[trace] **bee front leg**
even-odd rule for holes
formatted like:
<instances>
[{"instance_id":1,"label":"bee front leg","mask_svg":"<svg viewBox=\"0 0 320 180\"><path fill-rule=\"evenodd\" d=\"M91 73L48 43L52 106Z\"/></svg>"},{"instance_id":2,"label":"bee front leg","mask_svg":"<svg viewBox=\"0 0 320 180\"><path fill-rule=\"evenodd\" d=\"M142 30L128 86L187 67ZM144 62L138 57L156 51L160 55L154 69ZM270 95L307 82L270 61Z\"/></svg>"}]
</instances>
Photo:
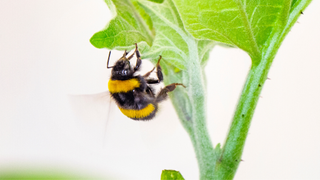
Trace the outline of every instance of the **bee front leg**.
<instances>
[{"instance_id":1,"label":"bee front leg","mask_svg":"<svg viewBox=\"0 0 320 180\"><path fill-rule=\"evenodd\" d=\"M156 65L157 71L157 75L159 82L163 81L163 77L162 70L160 65L160 61L162 57L161 54L159 58L159 59Z\"/></svg>"},{"instance_id":2,"label":"bee front leg","mask_svg":"<svg viewBox=\"0 0 320 180\"><path fill-rule=\"evenodd\" d=\"M150 71L148 72L144 75L142 76L145 78L149 77L152 72L154 71L155 67Z\"/></svg>"},{"instance_id":3,"label":"bee front leg","mask_svg":"<svg viewBox=\"0 0 320 180\"><path fill-rule=\"evenodd\" d=\"M159 93L156 98L156 102L160 102L164 100L165 98L166 100L167 94L167 93L172 91L177 87L175 86L180 85L184 87L185 89L186 87L181 83L173 83L169 85L164 87Z\"/></svg>"},{"instance_id":4,"label":"bee front leg","mask_svg":"<svg viewBox=\"0 0 320 180\"><path fill-rule=\"evenodd\" d=\"M162 70L160 65L161 55L156 65L157 69L157 75L158 79L146 79L146 82L149 84L156 84L161 82L162 80L163 82L163 77ZM143 76L145 78L149 76L151 72L156 68L154 66L154 68Z\"/></svg>"},{"instance_id":5,"label":"bee front leg","mask_svg":"<svg viewBox=\"0 0 320 180\"><path fill-rule=\"evenodd\" d=\"M151 97L155 98L155 95L152 88L149 86L147 86L146 91L146 93L150 95Z\"/></svg>"},{"instance_id":6,"label":"bee front leg","mask_svg":"<svg viewBox=\"0 0 320 180\"><path fill-rule=\"evenodd\" d=\"M156 65L157 71L157 75L158 79L148 79L145 81L149 84L156 84L161 82L162 80L163 82L163 77L162 70L160 65L161 55L160 57L157 64ZM154 68L143 76L145 78L149 76L151 72L156 68L154 66Z\"/></svg>"},{"instance_id":7,"label":"bee front leg","mask_svg":"<svg viewBox=\"0 0 320 180\"><path fill-rule=\"evenodd\" d=\"M156 84L160 83L160 81L156 79L148 79L146 80L147 84Z\"/></svg>"},{"instance_id":8,"label":"bee front leg","mask_svg":"<svg viewBox=\"0 0 320 180\"><path fill-rule=\"evenodd\" d=\"M136 48L135 49L135 53L137 58L136 62L136 66L134 67L134 71L137 71L140 67L142 60L141 62L141 57L140 53L138 49L137 43L135 43Z\"/></svg>"},{"instance_id":9,"label":"bee front leg","mask_svg":"<svg viewBox=\"0 0 320 180\"><path fill-rule=\"evenodd\" d=\"M125 50L123 56L122 54L122 58L126 57L128 53L127 50Z\"/></svg>"}]
</instances>

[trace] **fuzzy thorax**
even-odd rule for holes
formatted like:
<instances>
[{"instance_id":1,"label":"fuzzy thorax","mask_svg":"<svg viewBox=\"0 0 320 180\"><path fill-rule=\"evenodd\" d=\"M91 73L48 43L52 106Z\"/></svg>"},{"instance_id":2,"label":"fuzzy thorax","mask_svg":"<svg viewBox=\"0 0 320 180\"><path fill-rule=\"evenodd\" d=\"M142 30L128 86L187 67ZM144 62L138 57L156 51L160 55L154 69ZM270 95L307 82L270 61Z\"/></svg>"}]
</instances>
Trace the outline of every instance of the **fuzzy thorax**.
<instances>
[{"instance_id":1,"label":"fuzzy thorax","mask_svg":"<svg viewBox=\"0 0 320 180\"><path fill-rule=\"evenodd\" d=\"M131 78L133 79L123 80L112 80L110 79L108 83L108 88L110 93L125 93L131 91L140 86L140 82L135 78Z\"/></svg>"}]
</instances>

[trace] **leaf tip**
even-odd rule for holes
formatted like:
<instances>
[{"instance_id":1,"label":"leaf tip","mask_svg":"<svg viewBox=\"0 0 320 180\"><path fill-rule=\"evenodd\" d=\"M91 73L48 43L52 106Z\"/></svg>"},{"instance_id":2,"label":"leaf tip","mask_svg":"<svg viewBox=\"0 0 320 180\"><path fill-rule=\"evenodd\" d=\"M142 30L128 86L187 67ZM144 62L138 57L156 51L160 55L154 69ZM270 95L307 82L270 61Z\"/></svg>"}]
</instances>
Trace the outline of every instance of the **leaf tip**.
<instances>
[{"instance_id":1,"label":"leaf tip","mask_svg":"<svg viewBox=\"0 0 320 180\"><path fill-rule=\"evenodd\" d=\"M100 31L96 33L90 38L90 42L94 47L99 48L107 47L104 45L104 41L103 39L105 38L105 34L101 31Z\"/></svg>"}]
</instances>

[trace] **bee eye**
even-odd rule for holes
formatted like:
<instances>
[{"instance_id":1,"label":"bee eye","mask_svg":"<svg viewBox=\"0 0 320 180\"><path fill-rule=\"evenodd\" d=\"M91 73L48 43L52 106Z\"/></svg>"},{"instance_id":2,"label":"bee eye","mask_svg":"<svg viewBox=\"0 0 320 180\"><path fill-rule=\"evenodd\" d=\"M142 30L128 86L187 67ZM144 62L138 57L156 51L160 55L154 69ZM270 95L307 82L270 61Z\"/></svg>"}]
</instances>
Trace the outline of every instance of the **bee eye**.
<instances>
[{"instance_id":1,"label":"bee eye","mask_svg":"<svg viewBox=\"0 0 320 180\"><path fill-rule=\"evenodd\" d=\"M127 70L122 70L122 75L127 75Z\"/></svg>"}]
</instances>

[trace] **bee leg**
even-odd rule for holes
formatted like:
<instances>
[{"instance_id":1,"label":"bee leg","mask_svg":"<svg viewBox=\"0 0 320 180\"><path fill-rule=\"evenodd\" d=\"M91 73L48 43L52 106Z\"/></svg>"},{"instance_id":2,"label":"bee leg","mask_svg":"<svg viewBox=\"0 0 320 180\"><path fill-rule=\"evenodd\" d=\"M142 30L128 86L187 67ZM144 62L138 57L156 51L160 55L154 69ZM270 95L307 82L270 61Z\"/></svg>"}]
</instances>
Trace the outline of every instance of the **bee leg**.
<instances>
[{"instance_id":1,"label":"bee leg","mask_svg":"<svg viewBox=\"0 0 320 180\"><path fill-rule=\"evenodd\" d=\"M126 49L122 57L126 57L126 56L128 53Z\"/></svg>"},{"instance_id":2,"label":"bee leg","mask_svg":"<svg viewBox=\"0 0 320 180\"><path fill-rule=\"evenodd\" d=\"M163 81L163 77L162 70L160 65L160 61L162 57L160 54L160 57L156 65L157 71L157 75L159 82Z\"/></svg>"},{"instance_id":3,"label":"bee leg","mask_svg":"<svg viewBox=\"0 0 320 180\"><path fill-rule=\"evenodd\" d=\"M147 86L146 90L147 94L148 94L154 98L155 96L155 95L151 87L149 86Z\"/></svg>"},{"instance_id":4,"label":"bee leg","mask_svg":"<svg viewBox=\"0 0 320 180\"><path fill-rule=\"evenodd\" d=\"M157 75L158 79L157 80L153 79L148 79L145 81L149 84L156 84L161 82L162 80L163 82L163 77L162 70L160 65L161 55L156 65L157 69ZM150 72L146 73L143 77L145 77L145 78L149 76L150 74L155 68L153 68Z\"/></svg>"},{"instance_id":5,"label":"bee leg","mask_svg":"<svg viewBox=\"0 0 320 180\"><path fill-rule=\"evenodd\" d=\"M135 53L137 58L137 64L139 60L140 62L139 67L141 64L141 62L140 53L138 49L137 43L135 43L135 47L136 46L134 51L133 54L132 54L126 59L130 60L134 55Z\"/></svg>"},{"instance_id":6,"label":"bee leg","mask_svg":"<svg viewBox=\"0 0 320 180\"><path fill-rule=\"evenodd\" d=\"M127 56L127 60L133 59L131 58L134 56L135 52L133 52L128 58ZM126 53L129 54L129 52Z\"/></svg>"},{"instance_id":7,"label":"bee leg","mask_svg":"<svg viewBox=\"0 0 320 180\"><path fill-rule=\"evenodd\" d=\"M164 87L159 93L156 98L156 102L159 102L164 100L165 98L166 100L167 94L167 93L172 91L177 87L175 86L180 85L184 87L185 88L186 88L183 84L179 83L173 83L169 85Z\"/></svg>"},{"instance_id":8,"label":"bee leg","mask_svg":"<svg viewBox=\"0 0 320 180\"><path fill-rule=\"evenodd\" d=\"M150 74L154 71L155 67L153 69L144 75L142 76L145 78L149 77Z\"/></svg>"},{"instance_id":9,"label":"bee leg","mask_svg":"<svg viewBox=\"0 0 320 180\"><path fill-rule=\"evenodd\" d=\"M147 84L155 84L160 83L160 81L156 79L148 79L146 80Z\"/></svg>"},{"instance_id":10,"label":"bee leg","mask_svg":"<svg viewBox=\"0 0 320 180\"><path fill-rule=\"evenodd\" d=\"M140 53L138 49L137 43L135 43L136 48L135 49L135 53L137 58L136 62L136 66L134 67L134 71L136 71L140 68L141 62L142 64Z\"/></svg>"}]
</instances>

